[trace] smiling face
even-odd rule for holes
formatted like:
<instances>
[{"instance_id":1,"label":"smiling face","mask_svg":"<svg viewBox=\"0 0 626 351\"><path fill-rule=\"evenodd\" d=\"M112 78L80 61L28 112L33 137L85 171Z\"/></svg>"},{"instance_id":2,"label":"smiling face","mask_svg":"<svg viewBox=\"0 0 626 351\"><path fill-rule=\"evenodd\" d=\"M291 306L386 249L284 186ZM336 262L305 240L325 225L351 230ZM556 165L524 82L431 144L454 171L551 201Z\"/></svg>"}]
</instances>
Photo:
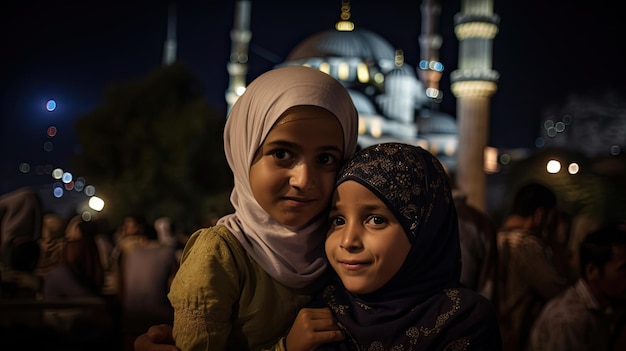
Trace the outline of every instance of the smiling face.
<instances>
[{"instance_id":1,"label":"smiling face","mask_svg":"<svg viewBox=\"0 0 626 351\"><path fill-rule=\"evenodd\" d=\"M257 151L251 166L249 180L252 192L259 205L274 219L282 225L298 228L305 225L328 207L333 190L335 177L343 157L343 135L341 125L335 116L325 109L314 106L298 106L289 109L279 118Z\"/></svg>"},{"instance_id":2,"label":"smiling face","mask_svg":"<svg viewBox=\"0 0 626 351\"><path fill-rule=\"evenodd\" d=\"M410 250L411 245L404 229L384 203L373 193L362 185L354 181L348 180L338 186L333 199L333 203L330 214L330 226L325 245L326 255L331 265L338 275L347 289L353 293L364 294L373 292L385 285L398 271L402 265Z\"/></svg>"}]
</instances>

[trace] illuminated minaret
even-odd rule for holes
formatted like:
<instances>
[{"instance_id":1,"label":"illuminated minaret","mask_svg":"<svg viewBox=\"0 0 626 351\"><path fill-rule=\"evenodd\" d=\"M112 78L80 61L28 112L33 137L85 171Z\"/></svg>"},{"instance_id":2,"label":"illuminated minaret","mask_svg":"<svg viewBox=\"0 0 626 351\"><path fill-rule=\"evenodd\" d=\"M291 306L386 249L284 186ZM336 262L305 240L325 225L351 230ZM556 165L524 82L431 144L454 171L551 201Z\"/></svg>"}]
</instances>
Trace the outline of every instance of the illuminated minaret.
<instances>
[{"instance_id":1,"label":"illuminated minaret","mask_svg":"<svg viewBox=\"0 0 626 351\"><path fill-rule=\"evenodd\" d=\"M246 77L248 70L248 48L252 33L249 29L251 1L236 1L236 5L234 15L234 27L230 33L232 46L231 49L230 59L227 65L227 69L229 74L229 85L226 94L226 98L228 113L237 99L241 96L247 84Z\"/></svg>"},{"instance_id":2,"label":"illuminated minaret","mask_svg":"<svg viewBox=\"0 0 626 351\"><path fill-rule=\"evenodd\" d=\"M469 203L485 211L486 205L486 175L484 170L485 158L485 149L487 145L490 107L490 98L496 92L499 74L492 69L492 42L498 31L499 17L493 13L493 0L461 0L461 12L455 15L455 33L459 43L458 69L450 73L451 90L457 99L457 122L459 138L457 156L456 184L466 195Z\"/></svg>"},{"instance_id":3,"label":"illuminated minaret","mask_svg":"<svg viewBox=\"0 0 626 351\"><path fill-rule=\"evenodd\" d=\"M167 36L164 44L163 63L162 61L163 66L167 66L173 64L176 60L176 51L177 47L176 36L176 7L173 3L169 8L168 17Z\"/></svg>"},{"instance_id":4,"label":"illuminated minaret","mask_svg":"<svg viewBox=\"0 0 626 351\"><path fill-rule=\"evenodd\" d=\"M443 65L439 60L439 52L442 42L442 38L437 32L439 16L441 12L440 0L423 0L421 6L421 16L422 20L421 29L421 33L419 37L420 51L420 61L418 67L417 73L426 88L426 94L431 100L431 109L438 109L438 103L440 103L443 97L443 93L439 88L439 83L444 69Z\"/></svg>"}]
</instances>

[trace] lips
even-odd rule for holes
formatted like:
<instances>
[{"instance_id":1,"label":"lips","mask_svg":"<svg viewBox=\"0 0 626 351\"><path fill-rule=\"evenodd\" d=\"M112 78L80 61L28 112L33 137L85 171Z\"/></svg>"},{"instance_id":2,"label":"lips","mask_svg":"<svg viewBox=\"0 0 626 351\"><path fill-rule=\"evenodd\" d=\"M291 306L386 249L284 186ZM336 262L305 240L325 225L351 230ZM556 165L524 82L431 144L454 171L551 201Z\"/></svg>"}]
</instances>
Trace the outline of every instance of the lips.
<instances>
[{"instance_id":1,"label":"lips","mask_svg":"<svg viewBox=\"0 0 626 351\"><path fill-rule=\"evenodd\" d=\"M354 271L362 269L368 266L370 264L366 261L362 261L348 260L346 261L338 261L341 267L345 269L350 271Z\"/></svg>"},{"instance_id":2,"label":"lips","mask_svg":"<svg viewBox=\"0 0 626 351\"><path fill-rule=\"evenodd\" d=\"M284 200L284 202L291 206L297 207L306 206L307 206L315 202L315 199L302 198L294 197L286 197L282 199Z\"/></svg>"}]
</instances>

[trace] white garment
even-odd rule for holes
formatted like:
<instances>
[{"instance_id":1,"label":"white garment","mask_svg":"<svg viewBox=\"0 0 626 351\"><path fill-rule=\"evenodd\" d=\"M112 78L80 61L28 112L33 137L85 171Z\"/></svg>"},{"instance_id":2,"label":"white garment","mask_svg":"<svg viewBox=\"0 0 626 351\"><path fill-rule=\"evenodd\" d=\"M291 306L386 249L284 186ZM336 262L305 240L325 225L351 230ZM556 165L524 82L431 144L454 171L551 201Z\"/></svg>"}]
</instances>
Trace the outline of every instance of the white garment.
<instances>
[{"instance_id":1,"label":"white garment","mask_svg":"<svg viewBox=\"0 0 626 351\"><path fill-rule=\"evenodd\" d=\"M251 257L255 259L264 270L279 282L293 288L300 288L308 285L320 276L326 269L323 248L325 234L324 225L327 218L321 218L302 228L287 228L278 223L265 212L254 198L249 182L249 171L256 152L274 124L288 108L296 106L310 105L324 108L335 115L343 128L344 142L344 157L353 153L357 146L358 115L349 93L336 79L316 69L300 66L287 66L268 71L254 80L234 105L227 120L224 133L225 155L234 175L234 187L230 198L235 212L220 219L218 223L226 226L241 243Z\"/></svg>"}]
</instances>

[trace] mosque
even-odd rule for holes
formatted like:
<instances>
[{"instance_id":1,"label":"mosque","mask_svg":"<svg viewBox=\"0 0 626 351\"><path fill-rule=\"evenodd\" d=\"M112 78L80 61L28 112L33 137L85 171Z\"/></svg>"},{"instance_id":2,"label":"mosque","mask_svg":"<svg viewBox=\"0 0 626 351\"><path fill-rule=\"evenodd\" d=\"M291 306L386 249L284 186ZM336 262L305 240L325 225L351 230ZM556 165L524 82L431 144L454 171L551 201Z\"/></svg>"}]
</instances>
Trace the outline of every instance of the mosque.
<instances>
[{"instance_id":1,"label":"mosque","mask_svg":"<svg viewBox=\"0 0 626 351\"><path fill-rule=\"evenodd\" d=\"M350 92L359 114L359 147L365 147L379 142L398 141L420 146L434 154L453 175L458 189L467 195L468 202L480 209L486 208L486 173L496 155L489 156L487 147L490 97L496 92L499 74L491 68L492 42L498 30L499 17L493 13L493 0L462 0L462 12L455 15L455 33L459 42L458 69L450 73L451 89L457 100L456 118L439 111L438 106L443 96L438 84L444 71L437 54L443 40L436 30L442 5L440 0L422 0L421 5L420 63L418 68L404 62L403 51L395 48L378 34L350 21L350 0L342 0L340 17L335 27L313 34L295 46L283 62L275 66L298 65L311 66L327 73L342 82ZM230 79L226 95L226 101L229 109L245 89L248 58L248 46L252 34L249 29L251 1L237 0L235 4L234 26L231 32L231 55L227 67Z\"/></svg>"},{"instance_id":2,"label":"mosque","mask_svg":"<svg viewBox=\"0 0 626 351\"><path fill-rule=\"evenodd\" d=\"M446 168L455 170L458 135L455 117L438 111L437 106L443 94L437 86L444 66L435 59L421 61L419 69L404 62L403 51L395 48L383 37L350 21L350 1L343 1L341 8L340 18L335 27L312 34L292 49L285 61L275 66L300 65L314 67L338 79L349 91L359 114L359 146L364 147L381 142L398 141L423 147L438 157ZM239 95L237 91L246 85L240 76L244 62L237 62L237 57L246 57L246 44L238 41L242 36L233 36L233 49L228 67L231 78L226 97L229 109ZM246 32L250 14L250 1L237 1L234 32ZM432 77L429 87L417 76ZM435 33L422 33L434 36L440 45L441 38Z\"/></svg>"}]
</instances>

